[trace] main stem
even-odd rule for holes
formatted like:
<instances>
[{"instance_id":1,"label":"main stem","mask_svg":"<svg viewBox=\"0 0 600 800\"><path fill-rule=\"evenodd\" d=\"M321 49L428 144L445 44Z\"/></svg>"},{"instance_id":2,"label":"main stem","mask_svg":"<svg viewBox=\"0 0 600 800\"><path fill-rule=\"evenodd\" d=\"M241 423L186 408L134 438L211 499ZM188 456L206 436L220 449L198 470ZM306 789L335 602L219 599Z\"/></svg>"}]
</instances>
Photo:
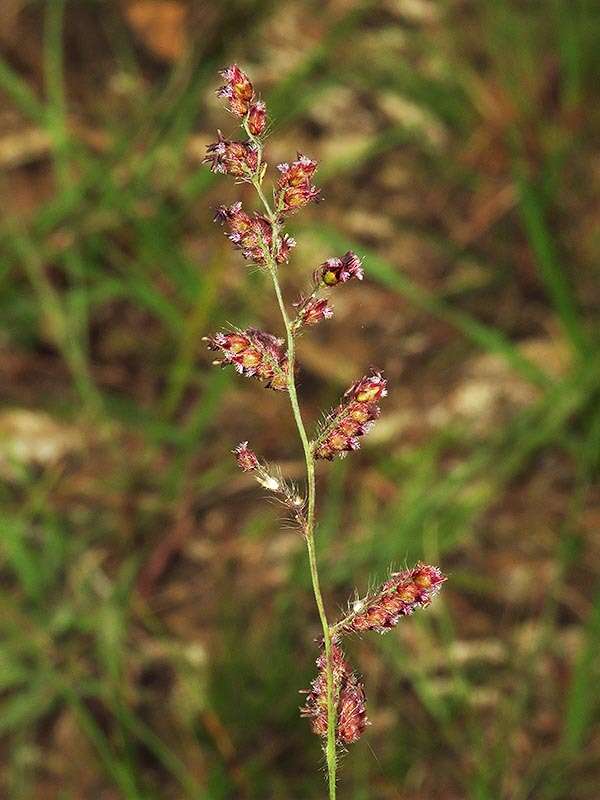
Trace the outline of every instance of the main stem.
<instances>
[{"instance_id":1,"label":"main stem","mask_svg":"<svg viewBox=\"0 0 600 800\"><path fill-rule=\"evenodd\" d=\"M283 299L275 265L270 265L270 271L281 314L286 328L288 351L288 391L293 414L304 451L307 477L307 511L305 537L307 546L313 591L323 631L326 662L328 727L326 752L330 800L335 800L336 794L336 712L334 700L332 646L331 636L320 587L314 535L314 527L316 492L315 481L315 464L310 444L302 418L298 400L294 374L295 352L295 341L290 322Z\"/></svg>"},{"instance_id":2,"label":"main stem","mask_svg":"<svg viewBox=\"0 0 600 800\"><path fill-rule=\"evenodd\" d=\"M307 482L307 508L305 538L307 547L313 592L323 632L326 663L327 697L327 716L328 720L326 753L329 793L330 800L336 800L336 709L334 700L332 638L321 592L314 536L315 528L315 511L316 495L314 458L301 414L295 380L295 341L293 329L286 309L279 282L277 264L273 254L269 254L268 266L286 332L288 366L287 387L294 418L305 455ZM265 207L269 219L273 227L273 247L278 234L277 219L263 193L258 178L253 184L261 201Z\"/></svg>"}]
</instances>

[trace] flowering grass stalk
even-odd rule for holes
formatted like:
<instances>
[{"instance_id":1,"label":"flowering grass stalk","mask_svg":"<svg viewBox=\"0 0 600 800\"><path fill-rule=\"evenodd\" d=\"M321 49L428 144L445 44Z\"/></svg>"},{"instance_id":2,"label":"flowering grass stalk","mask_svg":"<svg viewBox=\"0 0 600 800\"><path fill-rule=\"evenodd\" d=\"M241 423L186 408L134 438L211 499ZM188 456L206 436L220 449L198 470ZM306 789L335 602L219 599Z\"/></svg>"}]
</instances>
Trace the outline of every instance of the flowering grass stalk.
<instances>
[{"instance_id":1,"label":"flowering grass stalk","mask_svg":"<svg viewBox=\"0 0 600 800\"><path fill-rule=\"evenodd\" d=\"M269 200L262 186L268 168L263 159L263 139L267 126L267 107L256 95L250 79L236 64L221 72L226 84L217 93L226 100L231 113L238 118L246 137L243 141L228 140L218 131L218 141L208 146L205 161L213 171L227 174L254 187L262 208L260 212L248 213L240 202L219 208L214 219L227 227L229 239L246 260L264 269L270 276L285 330L285 340L252 327L219 332L205 339L210 350L221 352L222 358L213 363L223 366L232 365L240 374L260 380L268 388L287 393L304 454L306 469L306 495L302 495L276 469L260 460L244 441L233 451L243 472L252 472L260 484L278 498L287 509L305 539L314 596L322 629L321 651L317 659L318 673L308 693L301 715L309 718L313 732L324 739L330 800L336 800L337 750L356 741L368 725L363 685L346 660L340 645L343 635L368 630L384 632L417 608L427 606L445 579L438 568L420 564L405 572L392 574L380 589L353 603L346 617L330 625L322 596L315 546L315 512L316 502L315 461L343 457L360 446L360 437L366 434L380 414L379 401L387 395L386 380L376 370L351 385L336 408L325 415L313 438L309 438L302 416L296 388L296 339L302 330L334 315L325 291L354 279L363 280L362 260L353 252L329 258L313 271L311 289L294 304L295 317L288 314L279 279L279 270L287 261L296 242L283 231L287 218L319 197L319 189L312 184L317 162L299 153L295 162L278 165L279 175Z\"/></svg>"}]
</instances>

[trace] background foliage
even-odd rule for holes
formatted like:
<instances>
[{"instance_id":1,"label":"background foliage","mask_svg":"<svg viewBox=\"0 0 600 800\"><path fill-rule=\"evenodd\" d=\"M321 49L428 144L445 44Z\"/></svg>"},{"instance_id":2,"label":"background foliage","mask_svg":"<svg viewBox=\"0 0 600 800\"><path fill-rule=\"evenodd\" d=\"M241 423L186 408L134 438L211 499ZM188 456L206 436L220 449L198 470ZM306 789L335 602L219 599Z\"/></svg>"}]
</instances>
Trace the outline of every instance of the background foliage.
<instances>
[{"instance_id":1,"label":"background foliage","mask_svg":"<svg viewBox=\"0 0 600 800\"><path fill-rule=\"evenodd\" d=\"M301 393L311 421L372 363L385 370L391 389L382 419L358 455L319 470L319 548L330 610L396 566L422 558L439 563L451 577L433 608L383 638L353 641L352 657L365 673L372 728L343 761L339 796L354 799L593 800L600 780L599 676L600 634L600 404L598 245L594 200L599 188L597 77L599 12L593 0L382 0L378 2L233 0L224 4L172 0L4 0L0 14L0 197L0 571L1 796L14 798L203 798L315 798L324 796L318 742L298 717L299 691L313 676L317 629L302 543L296 533L279 529L278 512L236 468L228 450L243 438L298 477L303 465L283 398L211 366L199 338L229 321L280 330L264 277L249 270L211 222L212 208L242 191L199 167L205 146L226 123L214 94L218 69L238 59L262 90L273 120L270 163L291 159L297 148L320 160L324 202L294 221L299 247L284 275L290 300L319 262L350 247L364 255L368 281L335 294L336 319L300 341Z\"/></svg>"}]
</instances>

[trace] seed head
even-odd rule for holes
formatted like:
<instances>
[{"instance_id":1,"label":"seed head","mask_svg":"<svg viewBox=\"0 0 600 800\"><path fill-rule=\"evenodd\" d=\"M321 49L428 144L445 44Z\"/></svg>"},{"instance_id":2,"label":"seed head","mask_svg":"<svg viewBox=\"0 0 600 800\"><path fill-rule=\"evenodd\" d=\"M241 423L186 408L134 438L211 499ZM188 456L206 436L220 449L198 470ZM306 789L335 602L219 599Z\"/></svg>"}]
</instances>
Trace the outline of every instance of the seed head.
<instances>
[{"instance_id":1,"label":"seed head","mask_svg":"<svg viewBox=\"0 0 600 800\"><path fill-rule=\"evenodd\" d=\"M212 172L228 174L246 181L250 181L256 172L258 165L258 151L254 146L245 142L228 140L224 138L220 130L218 130L218 141L209 145L203 163L209 164Z\"/></svg>"},{"instance_id":2,"label":"seed head","mask_svg":"<svg viewBox=\"0 0 600 800\"><path fill-rule=\"evenodd\" d=\"M218 96L224 98L228 101L230 111L238 117L244 117L249 110L254 96L254 90L252 84L246 74L240 69L238 65L234 64L220 72L226 83L216 92Z\"/></svg>"},{"instance_id":3,"label":"seed head","mask_svg":"<svg viewBox=\"0 0 600 800\"><path fill-rule=\"evenodd\" d=\"M359 438L369 431L380 412L378 401L387 394L386 381L379 372L374 372L351 386L345 393L341 403L326 417L313 444L313 451L316 459L332 460L337 455L343 457L349 452L360 448Z\"/></svg>"},{"instance_id":4,"label":"seed head","mask_svg":"<svg viewBox=\"0 0 600 800\"><path fill-rule=\"evenodd\" d=\"M282 217L293 213L306 205L320 194L320 190L310 184L317 167L317 162L299 153L297 159L291 164L281 164L277 167L281 174L277 184L275 199L276 209Z\"/></svg>"},{"instance_id":5,"label":"seed head","mask_svg":"<svg viewBox=\"0 0 600 800\"><path fill-rule=\"evenodd\" d=\"M296 245L296 240L287 234L285 234L278 238L276 258L277 263L287 263L291 251Z\"/></svg>"},{"instance_id":6,"label":"seed head","mask_svg":"<svg viewBox=\"0 0 600 800\"><path fill-rule=\"evenodd\" d=\"M384 583L378 591L360 601L360 605L355 601L351 608L351 612L341 623L337 629L342 633L357 632L371 630L383 633L395 626L402 617L412 614L415 609L428 606L441 587L446 578L437 567L418 563L413 569L392 574L389 580Z\"/></svg>"},{"instance_id":7,"label":"seed head","mask_svg":"<svg viewBox=\"0 0 600 800\"><path fill-rule=\"evenodd\" d=\"M251 133L255 136L260 136L265 130L267 121L266 110L266 106L264 102L259 100L252 104L249 110L248 117L248 127Z\"/></svg>"},{"instance_id":8,"label":"seed head","mask_svg":"<svg viewBox=\"0 0 600 800\"><path fill-rule=\"evenodd\" d=\"M208 349L215 351L221 350L224 356L222 360L214 362L221 366L233 365L237 371L246 376L267 382L266 388L283 391L287 388L288 359L283 347L283 340L255 328L248 328L244 330L225 332L220 332L211 337L204 338L208 343Z\"/></svg>"},{"instance_id":9,"label":"seed head","mask_svg":"<svg viewBox=\"0 0 600 800\"><path fill-rule=\"evenodd\" d=\"M241 250L244 258L262 266L267 264L268 257L273 248L273 230L272 225L267 218L259 214L249 215L242 208L241 201L229 206L219 206L215 215L215 221L228 226L230 232L228 237L235 247ZM283 263L288 260L291 248L295 247L295 240L291 237L285 235L276 239L275 258L278 263Z\"/></svg>"},{"instance_id":10,"label":"seed head","mask_svg":"<svg viewBox=\"0 0 600 800\"><path fill-rule=\"evenodd\" d=\"M363 686L348 664L340 647L336 642L332 642L333 682L333 691L337 722L336 728L338 744L350 744L358 739L368 724L365 707L365 695ZM307 694L306 704L301 710L301 715L310 719L311 727L315 734L323 737L327 736L328 726L327 703L327 661L324 648L317 660L318 673Z\"/></svg>"},{"instance_id":11,"label":"seed head","mask_svg":"<svg viewBox=\"0 0 600 800\"><path fill-rule=\"evenodd\" d=\"M238 466L243 472L254 471L259 467L259 462L255 452L248 448L248 442L246 441L241 443L232 451L235 455Z\"/></svg>"},{"instance_id":12,"label":"seed head","mask_svg":"<svg viewBox=\"0 0 600 800\"><path fill-rule=\"evenodd\" d=\"M325 298L311 297L307 298L302 298L293 305L298 308L297 319L295 323L296 327L311 326L318 324L321 320L333 317L333 309Z\"/></svg>"},{"instance_id":13,"label":"seed head","mask_svg":"<svg viewBox=\"0 0 600 800\"><path fill-rule=\"evenodd\" d=\"M328 286L334 286L340 283L344 283L354 278L362 280L364 276L361 260L357 254L349 250L342 258L337 257L331 258L326 261L318 267L314 274L314 278L317 285L324 284Z\"/></svg>"}]
</instances>

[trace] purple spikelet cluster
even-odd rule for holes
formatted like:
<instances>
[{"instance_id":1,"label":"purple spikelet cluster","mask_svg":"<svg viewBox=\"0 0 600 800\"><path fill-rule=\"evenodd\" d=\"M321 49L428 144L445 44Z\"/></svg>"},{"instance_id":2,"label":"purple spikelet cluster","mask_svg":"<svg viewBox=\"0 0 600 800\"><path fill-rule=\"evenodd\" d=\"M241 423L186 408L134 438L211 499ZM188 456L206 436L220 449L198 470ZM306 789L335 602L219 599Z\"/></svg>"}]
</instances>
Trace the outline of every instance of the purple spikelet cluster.
<instances>
[{"instance_id":1,"label":"purple spikelet cluster","mask_svg":"<svg viewBox=\"0 0 600 800\"><path fill-rule=\"evenodd\" d=\"M296 245L295 240L286 234L282 236L276 235L274 246L273 227L267 218L260 214L249 215L243 210L241 202L237 202L229 207L221 206L216 210L215 221L228 225L229 231L228 237L235 247L241 251L244 258L261 266L265 266L274 250L274 256L276 263L281 264L288 261L291 249Z\"/></svg>"},{"instance_id":2,"label":"purple spikelet cluster","mask_svg":"<svg viewBox=\"0 0 600 800\"><path fill-rule=\"evenodd\" d=\"M336 731L338 744L350 744L359 739L368 724L365 703L365 695L362 683L349 666L339 645L333 641L332 646L333 680L333 689L337 720ZM323 649L317 660L318 673L307 693L306 703L301 710L301 715L310 719L311 729L316 735L327 737L328 728L326 658Z\"/></svg>"},{"instance_id":3,"label":"purple spikelet cluster","mask_svg":"<svg viewBox=\"0 0 600 800\"><path fill-rule=\"evenodd\" d=\"M217 142L207 146L207 154L202 162L209 165L212 172L232 175L242 181L251 181L258 167L258 150L250 143L225 139L219 129Z\"/></svg>"},{"instance_id":4,"label":"purple spikelet cluster","mask_svg":"<svg viewBox=\"0 0 600 800\"><path fill-rule=\"evenodd\" d=\"M258 329L250 327L244 330L227 332L220 332L211 337L205 337L209 350L221 351L224 357L220 360L213 363L222 366L232 365L240 374L266 382L266 387L279 391L285 391L287 387L287 373L288 369L287 358L283 345L283 340Z\"/></svg>"},{"instance_id":5,"label":"purple spikelet cluster","mask_svg":"<svg viewBox=\"0 0 600 800\"><path fill-rule=\"evenodd\" d=\"M340 404L328 414L314 443L314 454L317 459L333 460L335 456L344 457L347 453L360 448L359 438L369 431L380 413L379 400L387 395L387 384L380 372L374 372L351 386L346 392Z\"/></svg>"},{"instance_id":6,"label":"purple spikelet cluster","mask_svg":"<svg viewBox=\"0 0 600 800\"><path fill-rule=\"evenodd\" d=\"M416 609L428 606L439 591L446 578L437 567L418 563L414 568L393 574L377 591L361 600L353 601L351 613L335 627L341 633L361 632L369 630L384 633L397 625L400 619L413 613Z\"/></svg>"}]
</instances>

